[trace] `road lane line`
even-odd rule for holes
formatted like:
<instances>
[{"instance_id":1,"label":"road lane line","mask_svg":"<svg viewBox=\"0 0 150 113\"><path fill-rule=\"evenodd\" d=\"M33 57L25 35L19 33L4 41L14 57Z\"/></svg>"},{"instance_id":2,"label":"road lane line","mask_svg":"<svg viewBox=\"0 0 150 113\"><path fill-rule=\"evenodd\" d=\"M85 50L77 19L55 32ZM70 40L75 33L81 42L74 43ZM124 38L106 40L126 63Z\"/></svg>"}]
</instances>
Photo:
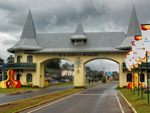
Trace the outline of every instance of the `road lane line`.
<instances>
[{"instance_id":1,"label":"road lane line","mask_svg":"<svg viewBox=\"0 0 150 113\"><path fill-rule=\"evenodd\" d=\"M87 96L94 96L107 95L116 95L114 94L77 94L75 95Z\"/></svg>"},{"instance_id":2,"label":"road lane line","mask_svg":"<svg viewBox=\"0 0 150 113\"><path fill-rule=\"evenodd\" d=\"M56 103L64 100L71 97L76 95L77 94L78 94L87 90L88 89L85 90L74 94L60 99L50 103L44 106L38 108L30 111L26 113L32 113L39 110L51 105L55 104Z\"/></svg>"},{"instance_id":3,"label":"road lane line","mask_svg":"<svg viewBox=\"0 0 150 113\"><path fill-rule=\"evenodd\" d=\"M115 94L120 108L122 113L125 113L121 104L118 98L117 94Z\"/></svg>"}]
</instances>

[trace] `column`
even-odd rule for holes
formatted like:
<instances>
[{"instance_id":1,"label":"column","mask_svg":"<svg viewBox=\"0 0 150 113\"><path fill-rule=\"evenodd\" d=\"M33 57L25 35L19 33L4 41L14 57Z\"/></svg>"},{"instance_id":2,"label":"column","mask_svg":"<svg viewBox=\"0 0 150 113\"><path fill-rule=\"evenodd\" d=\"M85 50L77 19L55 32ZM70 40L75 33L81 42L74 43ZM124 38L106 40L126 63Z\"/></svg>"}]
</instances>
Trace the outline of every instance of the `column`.
<instances>
[{"instance_id":1,"label":"column","mask_svg":"<svg viewBox=\"0 0 150 113\"><path fill-rule=\"evenodd\" d=\"M38 63L37 62L36 73L34 77L33 75L34 79L34 83L32 84L38 85L40 87L44 87L44 64Z\"/></svg>"},{"instance_id":2,"label":"column","mask_svg":"<svg viewBox=\"0 0 150 113\"><path fill-rule=\"evenodd\" d=\"M45 76L44 75L44 63L41 64L40 73L40 87L44 87Z\"/></svg>"},{"instance_id":3,"label":"column","mask_svg":"<svg viewBox=\"0 0 150 113\"><path fill-rule=\"evenodd\" d=\"M85 65L83 63L79 65L75 64L74 65L74 87L84 87L85 85Z\"/></svg>"},{"instance_id":4,"label":"column","mask_svg":"<svg viewBox=\"0 0 150 113\"><path fill-rule=\"evenodd\" d=\"M119 87L123 87L125 79L125 75L124 77L125 74L123 72L123 62L119 62Z\"/></svg>"}]
</instances>

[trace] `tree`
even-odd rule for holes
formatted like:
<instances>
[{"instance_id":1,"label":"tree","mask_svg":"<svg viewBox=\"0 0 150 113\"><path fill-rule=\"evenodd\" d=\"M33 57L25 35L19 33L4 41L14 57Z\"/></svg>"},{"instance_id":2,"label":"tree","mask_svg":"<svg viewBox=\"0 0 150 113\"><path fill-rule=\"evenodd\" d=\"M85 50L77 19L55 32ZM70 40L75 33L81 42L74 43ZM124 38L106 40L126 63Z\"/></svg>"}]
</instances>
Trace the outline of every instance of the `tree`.
<instances>
[{"instance_id":1,"label":"tree","mask_svg":"<svg viewBox=\"0 0 150 113\"><path fill-rule=\"evenodd\" d=\"M66 63L62 65L62 70L66 70L73 69L74 65L72 64Z\"/></svg>"},{"instance_id":2,"label":"tree","mask_svg":"<svg viewBox=\"0 0 150 113\"><path fill-rule=\"evenodd\" d=\"M61 65L60 67L61 61L60 59L53 59L49 61L45 66L45 73L47 73L51 74L51 76L52 78L55 74L55 78L56 76L60 78L61 74L61 70L60 72L61 68Z\"/></svg>"},{"instance_id":3,"label":"tree","mask_svg":"<svg viewBox=\"0 0 150 113\"><path fill-rule=\"evenodd\" d=\"M89 67L85 67L87 73L90 73L91 72L91 68Z\"/></svg>"},{"instance_id":4,"label":"tree","mask_svg":"<svg viewBox=\"0 0 150 113\"><path fill-rule=\"evenodd\" d=\"M70 64L66 63L62 65L62 70L67 70L68 69L68 65Z\"/></svg>"},{"instance_id":5,"label":"tree","mask_svg":"<svg viewBox=\"0 0 150 113\"><path fill-rule=\"evenodd\" d=\"M7 59L7 63L14 63L14 59L13 55L10 55Z\"/></svg>"},{"instance_id":6,"label":"tree","mask_svg":"<svg viewBox=\"0 0 150 113\"><path fill-rule=\"evenodd\" d=\"M0 65L4 64L4 60L0 57Z\"/></svg>"},{"instance_id":7,"label":"tree","mask_svg":"<svg viewBox=\"0 0 150 113\"><path fill-rule=\"evenodd\" d=\"M61 65L61 60L59 59L52 59L54 60L50 60L46 65L47 68L55 69L59 69L57 70L61 69L60 63Z\"/></svg>"},{"instance_id":8,"label":"tree","mask_svg":"<svg viewBox=\"0 0 150 113\"><path fill-rule=\"evenodd\" d=\"M91 69L90 67L85 67L86 73L86 77L90 77L91 75L92 70Z\"/></svg>"}]
</instances>

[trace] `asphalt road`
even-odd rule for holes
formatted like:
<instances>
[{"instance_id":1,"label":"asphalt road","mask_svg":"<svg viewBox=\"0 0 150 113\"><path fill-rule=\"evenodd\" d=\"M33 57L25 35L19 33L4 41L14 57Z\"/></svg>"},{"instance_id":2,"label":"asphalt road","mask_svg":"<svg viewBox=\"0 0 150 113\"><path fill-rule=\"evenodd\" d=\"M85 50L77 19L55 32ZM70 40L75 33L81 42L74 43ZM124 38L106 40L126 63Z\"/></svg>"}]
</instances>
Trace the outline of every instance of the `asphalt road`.
<instances>
[{"instance_id":1,"label":"asphalt road","mask_svg":"<svg viewBox=\"0 0 150 113\"><path fill-rule=\"evenodd\" d=\"M32 92L28 93L24 93L15 95L12 95L0 94L0 104L3 104L16 101L23 99L30 98L36 96L50 93L60 91L67 89L73 88L73 86L64 86L60 87L56 87L50 88L42 89L39 91Z\"/></svg>"},{"instance_id":2,"label":"asphalt road","mask_svg":"<svg viewBox=\"0 0 150 113\"><path fill-rule=\"evenodd\" d=\"M77 94L67 97L51 102L43 105L39 106L36 107L23 112L21 113L123 113L121 110L121 108L117 99L118 97L118 93L116 89L117 83L111 83L113 84L108 84L100 86L98 86L88 89L87 90ZM128 112L126 109L127 113L128 113L132 112L129 110ZM125 106L129 107L126 105L125 105Z\"/></svg>"}]
</instances>

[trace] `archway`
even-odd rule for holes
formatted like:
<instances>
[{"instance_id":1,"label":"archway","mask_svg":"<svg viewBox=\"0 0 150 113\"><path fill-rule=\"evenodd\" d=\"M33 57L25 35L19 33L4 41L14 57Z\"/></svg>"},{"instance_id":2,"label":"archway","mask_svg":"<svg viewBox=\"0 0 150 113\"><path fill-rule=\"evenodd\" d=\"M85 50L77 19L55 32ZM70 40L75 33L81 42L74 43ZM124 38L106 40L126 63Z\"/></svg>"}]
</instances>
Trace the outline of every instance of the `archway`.
<instances>
[{"instance_id":1,"label":"archway","mask_svg":"<svg viewBox=\"0 0 150 113\"><path fill-rule=\"evenodd\" d=\"M86 72L85 74L86 80L91 79L95 81L95 82L102 79L104 77L106 77L107 80L119 80L119 63L113 60L107 59L92 59L88 61L85 64L85 71L86 69L85 73Z\"/></svg>"},{"instance_id":2,"label":"archway","mask_svg":"<svg viewBox=\"0 0 150 113\"><path fill-rule=\"evenodd\" d=\"M52 58L54 59L49 59L41 63L43 64L40 65L44 65L44 66L41 71L44 72L44 85L47 86L52 84L67 83L65 82L71 83L73 82L74 70L74 66L73 62L70 61L65 59L57 58Z\"/></svg>"},{"instance_id":3,"label":"archway","mask_svg":"<svg viewBox=\"0 0 150 113\"><path fill-rule=\"evenodd\" d=\"M76 87L80 87L85 86L85 64L93 60L100 59L106 59L111 60L119 64L119 75L122 75L120 76L119 77L119 81L121 81L119 85L121 87L125 84L124 79L125 81L125 77L122 69L123 65L122 66L123 60L123 58L121 56L125 54L121 53L123 54L111 53L99 53L95 54L85 53L87 54L80 53L76 53L72 54L68 53L64 54L65 53L61 54L49 54L37 55L36 60L37 61L36 66L36 71L34 75L38 77L34 80L35 84L37 84L41 87L44 87L44 80L45 78L44 67L47 62L53 59L63 59L68 60L74 63L74 86Z\"/></svg>"}]
</instances>

